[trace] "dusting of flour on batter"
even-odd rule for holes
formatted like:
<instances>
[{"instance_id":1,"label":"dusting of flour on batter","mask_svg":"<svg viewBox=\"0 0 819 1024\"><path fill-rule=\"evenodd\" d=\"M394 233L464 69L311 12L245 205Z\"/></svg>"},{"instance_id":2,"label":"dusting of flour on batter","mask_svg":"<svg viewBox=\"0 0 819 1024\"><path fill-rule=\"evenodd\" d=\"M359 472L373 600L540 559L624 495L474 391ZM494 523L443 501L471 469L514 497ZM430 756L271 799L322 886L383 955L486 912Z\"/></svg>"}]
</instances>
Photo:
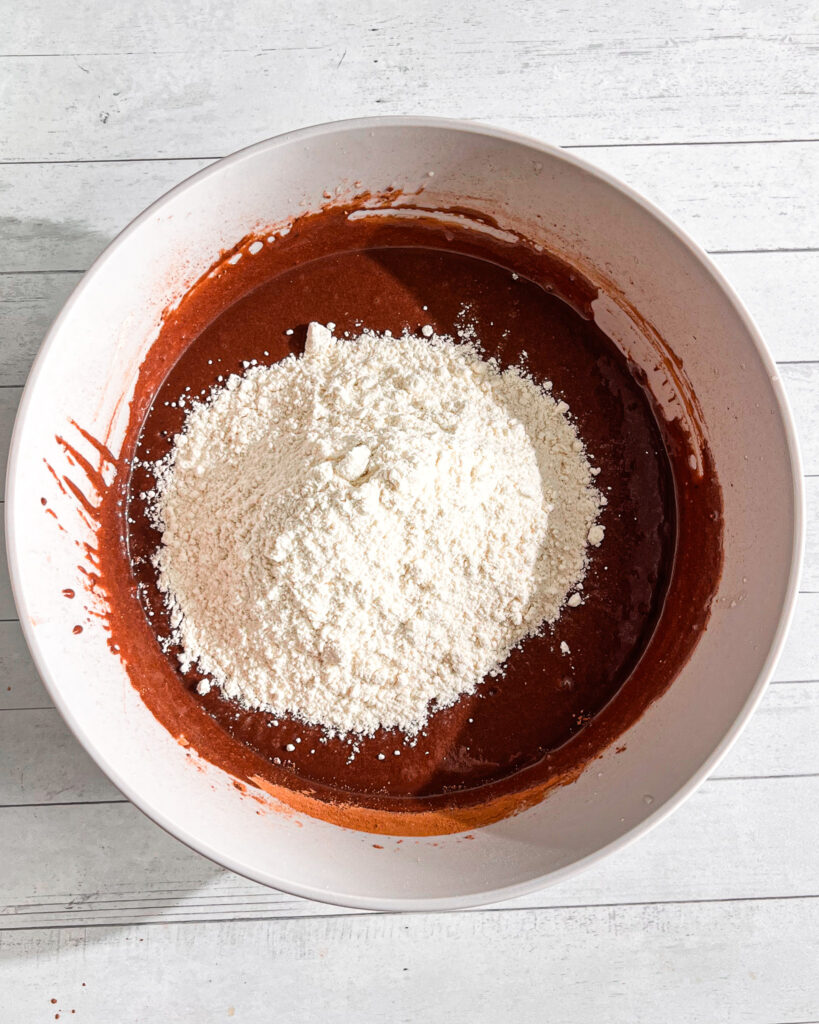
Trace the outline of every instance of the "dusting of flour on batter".
<instances>
[{"instance_id":1,"label":"dusting of flour on batter","mask_svg":"<svg viewBox=\"0 0 819 1024\"><path fill-rule=\"evenodd\" d=\"M604 529L595 521L604 500L593 484L593 472L564 402L559 402L517 368L506 369L482 358L476 346L431 333L394 337L368 332L343 340L315 322L309 326L305 354L232 376L206 400L193 403L168 457L156 465L155 523L163 535L154 559L184 671L194 665L243 707L293 715L333 733L371 734L381 726L416 735L434 710L449 706L499 669L515 644L554 620L585 574L587 545L601 543Z\"/></svg>"}]
</instances>

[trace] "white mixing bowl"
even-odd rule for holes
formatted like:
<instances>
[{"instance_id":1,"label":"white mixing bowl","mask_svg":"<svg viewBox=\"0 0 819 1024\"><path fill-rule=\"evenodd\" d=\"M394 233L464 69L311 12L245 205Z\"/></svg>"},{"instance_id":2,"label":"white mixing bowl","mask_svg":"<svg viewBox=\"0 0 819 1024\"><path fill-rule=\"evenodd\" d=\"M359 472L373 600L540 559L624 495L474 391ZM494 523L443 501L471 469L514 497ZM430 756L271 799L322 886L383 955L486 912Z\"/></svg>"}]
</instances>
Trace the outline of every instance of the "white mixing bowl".
<instances>
[{"instance_id":1,"label":"white mixing bowl","mask_svg":"<svg viewBox=\"0 0 819 1024\"><path fill-rule=\"evenodd\" d=\"M349 906L392 910L464 907L518 895L567 877L645 832L689 796L728 750L758 702L782 644L795 599L802 544L801 476L794 430L776 368L745 308L703 252L657 209L628 188L574 156L518 135L471 124L424 118L382 118L312 127L260 143L214 164L175 188L136 219L103 253L78 286L47 336L30 376L16 421L8 472L7 522L10 571L20 619L37 667L56 705L82 744L115 784L153 820L199 852L248 877L295 894ZM74 421L99 437L114 423L111 445L118 451L140 362L158 331L160 315L219 255L252 230L322 206L328 194L399 186L407 203L421 184L420 204L443 208L464 202L581 261L590 277L615 283L626 302L600 298L598 321L627 347L639 351L641 334L621 309L627 302L658 331L681 361L699 399L724 497L724 570L708 628L675 683L621 739L625 752L609 751L578 779L526 812L476 831L470 843L455 835L396 842L304 817L264 797L269 810L235 788L229 775L188 753L153 717L134 690L100 623L72 636L83 586L77 543L91 538L72 498L62 493L44 464L62 459L55 439ZM43 513L42 497L65 530ZM76 589L78 601L61 596L65 587Z\"/></svg>"}]
</instances>

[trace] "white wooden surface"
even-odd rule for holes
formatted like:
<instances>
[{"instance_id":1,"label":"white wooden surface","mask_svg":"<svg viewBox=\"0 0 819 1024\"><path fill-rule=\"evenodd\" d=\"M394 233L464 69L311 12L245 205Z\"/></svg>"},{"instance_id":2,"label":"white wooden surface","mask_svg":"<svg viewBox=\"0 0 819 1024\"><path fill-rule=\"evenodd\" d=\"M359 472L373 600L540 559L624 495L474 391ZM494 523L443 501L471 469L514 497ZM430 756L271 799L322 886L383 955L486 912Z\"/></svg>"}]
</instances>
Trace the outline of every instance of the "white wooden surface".
<instances>
[{"instance_id":1,"label":"white wooden surface","mask_svg":"<svg viewBox=\"0 0 819 1024\"><path fill-rule=\"evenodd\" d=\"M819 348L815 324L819 309L819 57L819 12L815 0L711 2L480 0L244 2L0 0L0 448L3 460L20 389L41 336L85 268L118 229L161 192L220 154L280 131L318 121L374 113L427 113L490 120L575 149L649 194L710 250L756 316L778 361L797 416L808 479L808 554L794 628L763 705L729 758L686 805L644 840L573 881L500 907L455 914L405 916L354 914L265 890L207 862L156 828L119 795L77 745L53 709L23 645L4 569L0 570L0 1021L20 1024L59 1019L96 1024L179 1021L502 1021L803 1024L819 1022Z\"/></svg>"}]
</instances>

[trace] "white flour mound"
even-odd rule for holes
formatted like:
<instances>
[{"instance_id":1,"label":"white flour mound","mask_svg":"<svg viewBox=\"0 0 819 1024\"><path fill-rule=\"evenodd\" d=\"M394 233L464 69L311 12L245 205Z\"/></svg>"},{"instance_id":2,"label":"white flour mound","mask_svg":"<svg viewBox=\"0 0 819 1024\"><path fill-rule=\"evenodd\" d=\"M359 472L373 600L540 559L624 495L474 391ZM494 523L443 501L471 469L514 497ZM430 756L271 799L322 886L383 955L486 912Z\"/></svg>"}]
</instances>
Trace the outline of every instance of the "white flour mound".
<instances>
[{"instance_id":1,"label":"white flour mound","mask_svg":"<svg viewBox=\"0 0 819 1024\"><path fill-rule=\"evenodd\" d=\"M587 544L603 540L595 519L603 502L567 408L516 368L503 371L474 348L440 336L382 336L367 332L351 340L336 339L327 328L311 323L304 355L232 376L204 402L194 403L167 459L157 465L155 520L163 535L155 559L184 670L194 664L243 706L299 717L332 733L372 734L381 725L415 735L433 712L474 691L486 674L499 671L513 646L554 619L585 573Z\"/></svg>"}]
</instances>

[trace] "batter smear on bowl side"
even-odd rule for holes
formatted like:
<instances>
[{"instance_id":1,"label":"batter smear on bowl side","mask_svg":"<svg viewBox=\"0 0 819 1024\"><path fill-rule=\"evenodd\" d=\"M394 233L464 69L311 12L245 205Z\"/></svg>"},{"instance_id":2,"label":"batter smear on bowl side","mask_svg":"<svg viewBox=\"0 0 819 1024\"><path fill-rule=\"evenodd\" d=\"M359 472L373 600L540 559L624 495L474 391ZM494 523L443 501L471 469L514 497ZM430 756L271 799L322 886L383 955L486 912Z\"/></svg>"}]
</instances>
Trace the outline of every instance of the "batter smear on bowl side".
<instances>
[{"instance_id":1,"label":"batter smear on bowl side","mask_svg":"<svg viewBox=\"0 0 819 1024\"><path fill-rule=\"evenodd\" d=\"M283 233L254 235L220 258L167 316L140 370L125 438L99 511L99 582L114 646L146 704L172 735L206 759L310 814L368 831L420 835L469 829L513 813L578 775L670 685L706 625L721 560L721 499L707 444L681 420L662 417L641 373L593 321L598 289L575 268L527 242L426 216L403 219L352 204L302 216Z\"/></svg>"}]
</instances>

